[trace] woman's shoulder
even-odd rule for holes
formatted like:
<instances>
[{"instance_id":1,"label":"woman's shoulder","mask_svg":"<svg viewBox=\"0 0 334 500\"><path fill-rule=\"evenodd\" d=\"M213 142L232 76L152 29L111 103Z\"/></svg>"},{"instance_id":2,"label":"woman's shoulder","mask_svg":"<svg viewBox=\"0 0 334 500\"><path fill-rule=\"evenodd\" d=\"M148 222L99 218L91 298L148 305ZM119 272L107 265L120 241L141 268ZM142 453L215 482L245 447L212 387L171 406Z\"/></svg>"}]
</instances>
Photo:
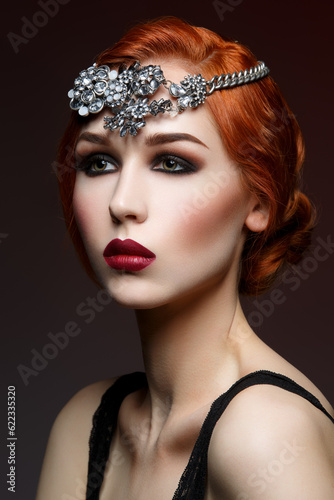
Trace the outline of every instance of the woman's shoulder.
<instances>
[{"instance_id":1,"label":"woman's shoulder","mask_svg":"<svg viewBox=\"0 0 334 500\"><path fill-rule=\"evenodd\" d=\"M66 403L57 416L52 427L50 437L56 437L54 438L65 437L73 440L77 439L80 446L80 435L89 435L92 425L92 418L101 401L103 394L114 384L118 377L115 377L90 384L81 389ZM75 427L75 433L72 432Z\"/></svg>"},{"instance_id":2,"label":"woman's shoulder","mask_svg":"<svg viewBox=\"0 0 334 500\"><path fill-rule=\"evenodd\" d=\"M74 394L71 399L67 402L58 415L54 423L61 427L63 424L67 424L69 418L74 420L79 413L83 418L87 417L90 418L99 405L103 394L114 384L118 377L107 379L92 383L84 387Z\"/></svg>"},{"instance_id":3,"label":"woman's shoulder","mask_svg":"<svg viewBox=\"0 0 334 500\"><path fill-rule=\"evenodd\" d=\"M334 424L328 417L305 398L274 385L253 385L240 392L230 403L215 427L210 444L208 458L208 476L210 488L225 498L256 499L265 492L266 499L283 500L293 493L294 497L308 500L317 497L328 500L334 497Z\"/></svg>"},{"instance_id":4,"label":"woman's shoulder","mask_svg":"<svg viewBox=\"0 0 334 500\"><path fill-rule=\"evenodd\" d=\"M49 500L63 498L77 498L77 493L85 487L89 450L89 440L93 416L100 403L102 397L105 391L117 381L117 377L100 381L89 385L78 391L61 410L55 420L51 430L45 455L38 490L37 500L47 497Z\"/></svg>"}]
</instances>

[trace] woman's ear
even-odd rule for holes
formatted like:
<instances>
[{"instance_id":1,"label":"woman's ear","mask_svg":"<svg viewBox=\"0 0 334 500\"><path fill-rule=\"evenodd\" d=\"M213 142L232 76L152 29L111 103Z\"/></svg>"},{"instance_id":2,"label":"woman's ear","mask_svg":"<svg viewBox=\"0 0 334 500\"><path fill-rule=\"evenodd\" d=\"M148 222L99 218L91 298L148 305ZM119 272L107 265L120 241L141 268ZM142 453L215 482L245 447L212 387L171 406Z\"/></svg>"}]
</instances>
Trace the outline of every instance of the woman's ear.
<instances>
[{"instance_id":1,"label":"woman's ear","mask_svg":"<svg viewBox=\"0 0 334 500\"><path fill-rule=\"evenodd\" d=\"M264 231L267 227L269 219L269 206L267 203L259 201L258 199L254 198L253 203L245 221L245 226L250 230L254 232L259 232Z\"/></svg>"}]
</instances>

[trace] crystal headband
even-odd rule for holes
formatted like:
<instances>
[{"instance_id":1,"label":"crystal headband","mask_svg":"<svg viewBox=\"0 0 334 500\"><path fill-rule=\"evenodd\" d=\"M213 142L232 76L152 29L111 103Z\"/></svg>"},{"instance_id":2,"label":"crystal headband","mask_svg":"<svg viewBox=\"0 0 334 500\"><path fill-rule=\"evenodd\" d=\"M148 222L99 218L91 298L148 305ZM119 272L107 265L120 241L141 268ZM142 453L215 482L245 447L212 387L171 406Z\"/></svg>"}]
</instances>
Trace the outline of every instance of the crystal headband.
<instances>
[{"instance_id":1,"label":"crystal headband","mask_svg":"<svg viewBox=\"0 0 334 500\"><path fill-rule=\"evenodd\" d=\"M144 117L149 114L155 116L159 113L171 112L180 113L189 107L194 109L216 90L222 90L254 82L268 76L269 70L263 62L243 71L213 76L211 80L207 81L200 75L187 75L179 84L167 81L160 67L151 65L142 67L139 62L135 62L128 68L122 66L118 71L105 65L99 66L95 63L87 69L80 72L79 77L74 80L74 88L68 92L71 110L77 110L81 116L98 113L105 107L109 107L115 117L104 117L105 123L104 128L108 128L112 131L119 128L122 138L128 132L132 135L136 135L139 129L145 125ZM164 86L172 97L177 99L177 106L174 107L171 100L160 99L149 102L149 97L157 91L160 85Z\"/></svg>"}]
</instances>

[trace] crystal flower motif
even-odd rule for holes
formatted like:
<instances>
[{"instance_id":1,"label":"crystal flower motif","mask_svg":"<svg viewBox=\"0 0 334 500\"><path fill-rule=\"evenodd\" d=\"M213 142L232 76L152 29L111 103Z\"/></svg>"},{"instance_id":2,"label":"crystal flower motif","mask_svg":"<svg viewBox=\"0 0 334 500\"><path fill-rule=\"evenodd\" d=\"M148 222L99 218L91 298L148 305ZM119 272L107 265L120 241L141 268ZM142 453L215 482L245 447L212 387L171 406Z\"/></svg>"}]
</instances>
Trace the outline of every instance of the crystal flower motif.
<instances>
[{"instance_id":1,"label":"crystal flower motif","mask_svg":"<svg viewBox=\"0 0 334 500\"><path fill-rule=\"evenodd\" d=\"M145 126L146 122L144 120L136 121L130 118L128 113L127 108L122 110L114 117L105 117L104 119L105 123L104 128L108 128L112 131L118 128L120 129L120 136L123 137L125 136L127 132L134 136L138 134L138 129Z\"/></svg>"},{"instance_id":2,"label":"crystal flower motif","mask_svg":"<svg viewBox=\"0 0 334 500\"><path fill-rule=\"evenodd\" d=\"M119 107L123 105L126 101L128 97L128 89L126 84L118 79L114 79L109 82L109 84L104 92L105 98L105 104L111 108L115 107Z\"/></svg>"},{"instance_id":3,"label":"crystal flower motif","mask_svg":"<svg viewBox=\"0 0 334 500\"><path fill-rule=\"evenodd\" d=\"M131 135L136 135L139 128L145 125L146 122L142 118L149 113L148 98L135 100L131 99L129 103L124 105L123 106L114 117L104 117L105 123L104 128L109 128L110 130L114 130L120 127L120 135L124 136L128 130Z\"/></svg>"},{"instance_id":4,"label":"crystal flower motif","mask_svg":"<svg viewBox=\"0 0 334 500\"><path fill-rule=\"evenodd\" d=\"M207 94L207 83L205 79L200 75L187 75L184 79L180 84L176 84L172 83L170 87L170 92L172 96L178 98L178 107L180 111L182 111L189 107L195 108L196 107L205 101Z\"/></svg>"},{"instance_id":5,"label":"crystal flower motif","mask_svg":"<svg viewBox=\"0 0 334 500\"><path fill-rule=\"evenodd\" d=\"M81 116L86 116L90 113L97 113L103 109L105 100L105 91L107 90L110 70L108 66L102 66L98 67L96 64L80 72L79 77L76 78L74 82L74 87L69 91L68 95L71 99L70 104L71 109L78 111Z\"/></svg>"},{"instance_id":6,"label":"crystal flower motif","mask_svg":"<svg viewBox=\"0 0 334 500\"><path fill-rule=\"evenodd\" d=\"M148 103L149 99L148 98L142 99L139 98L136 102L133 100L130 101L128 108L128 110L133 118L137 119L141 119L146 115L149 113L149 108Z\"/></svg>"}]
</instances>

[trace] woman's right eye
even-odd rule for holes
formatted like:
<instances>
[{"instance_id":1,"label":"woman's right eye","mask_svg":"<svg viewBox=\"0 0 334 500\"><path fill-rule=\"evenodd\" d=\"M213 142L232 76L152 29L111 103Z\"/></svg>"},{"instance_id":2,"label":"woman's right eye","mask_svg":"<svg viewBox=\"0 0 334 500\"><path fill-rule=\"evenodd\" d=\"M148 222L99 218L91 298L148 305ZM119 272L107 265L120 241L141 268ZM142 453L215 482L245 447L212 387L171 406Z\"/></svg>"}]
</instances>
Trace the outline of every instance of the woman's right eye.
<instances>
[{"instance_id":1,"label":"woman's right eye","mask_svg":"<svg viewBox=\"0 0 334 500\"><path fill-rule=\"evenodd\" d=\"M111 157L104 155L95 155L88 157L81 160L76 167L77 170L84 171L86 175L91 176L95 176L115 172L118 168L115 161Z\"/></svg>"}]
</instances>

